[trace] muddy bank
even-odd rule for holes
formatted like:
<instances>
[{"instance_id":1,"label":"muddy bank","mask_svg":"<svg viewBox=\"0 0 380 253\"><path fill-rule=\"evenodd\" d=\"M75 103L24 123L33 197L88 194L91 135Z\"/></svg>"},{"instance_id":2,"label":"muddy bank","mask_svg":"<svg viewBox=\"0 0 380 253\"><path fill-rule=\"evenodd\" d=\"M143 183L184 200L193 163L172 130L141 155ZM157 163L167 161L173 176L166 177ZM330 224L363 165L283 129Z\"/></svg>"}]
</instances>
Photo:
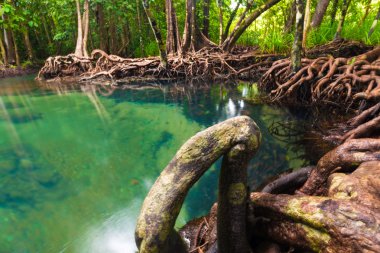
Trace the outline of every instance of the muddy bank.
<instances>
[{"instance_id":1,"label":"muddy bank","mask_svg":"<svg viewBox=\"0 0 380 253\"><path fill-rule=\"evenodd\" d=\"M38 67L29 67L25 68L17 67L7 67L1 66L0 69L0 78L5 78L19 76L27 75L37 73L38 71Z\"/></svg>"},{"instance_id":2,"label":"muddy bank","mask_svg":"<svg viewBox=\"0 0 380 253\"><path fill-rule=\"evenodd\" d=\"M226 52L218 47L205 47L198 51L194 52L190 52L185 55L168 55L168 66L164 69L160 64L160 57L136 58L123 58L116 55L110 55L103 51L99 50L94 50L89 57L79 57L74 54L70 54L66 56L56 56L48 58L38 74L38 78L47 80L50 79L79 76L82 81L86 81L101 78L107 78L111 80L118 80L128 78L184 79L189 80L197 79L208 80L222 80L239 79L255 81L259 80L264 73L278 60L286 58L288 54L276 54L265 52L261 52L258 48L246 47L236 47L230 52ZM342 40L308 49L304 55L310 58L320 55L331 55L334 57L340 57L360 54L372 49L372 47L356 42Z\"/></svg>"}]
</instances>

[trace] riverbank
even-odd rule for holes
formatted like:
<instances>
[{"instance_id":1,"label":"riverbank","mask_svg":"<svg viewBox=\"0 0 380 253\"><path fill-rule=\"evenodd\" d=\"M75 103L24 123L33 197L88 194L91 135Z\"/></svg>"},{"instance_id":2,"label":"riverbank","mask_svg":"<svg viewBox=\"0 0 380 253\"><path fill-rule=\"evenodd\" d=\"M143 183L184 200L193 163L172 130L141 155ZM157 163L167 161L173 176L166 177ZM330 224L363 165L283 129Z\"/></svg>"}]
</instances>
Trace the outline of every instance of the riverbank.
<instances>
[{"instance_id":1,"label":"riverbank","mask_svg":"<svg viewBox=\"0 0 380 253\"><path fill-rule=\"evenodd\" d=\"M33 74L38 72L38 67L27 67L25 68L21 67L17 67L13 66L9 67L1 66L0 69L0 78L4 78L20 76L26 75Z\"/></svg>"},{"instance_id":2,"label":"riverbank","mask_svg":"<svg viewBox=\"0 0 380 253\"><path fill-rule=\"evenodd\" d=\"M246 47L237 47L229 52L225 52L217 47L210 47L182 55L168 55L168 68L161 67L159 57L137 58L123 58L116 55L110 55L100 50L94 50L89 58L79 57L74 54L70 54L66 56L56 56L48 58L38 74L38 78L47 80L57 78L78 77L82 81L86 81L101 78L106 78L112 80L118 80L127 78L168 79L181 79L192 80L196 79L207 80L222 80L239 79L253 81L258 81L265 72L277 61L286 58L287 54L277 54L262 52L258 48ZM358 42L340 40L312 48L305 52L305 57L310 58L329 55L335 58L353 56L367 52L374 48Z\"/></svg>"}]
</instances>

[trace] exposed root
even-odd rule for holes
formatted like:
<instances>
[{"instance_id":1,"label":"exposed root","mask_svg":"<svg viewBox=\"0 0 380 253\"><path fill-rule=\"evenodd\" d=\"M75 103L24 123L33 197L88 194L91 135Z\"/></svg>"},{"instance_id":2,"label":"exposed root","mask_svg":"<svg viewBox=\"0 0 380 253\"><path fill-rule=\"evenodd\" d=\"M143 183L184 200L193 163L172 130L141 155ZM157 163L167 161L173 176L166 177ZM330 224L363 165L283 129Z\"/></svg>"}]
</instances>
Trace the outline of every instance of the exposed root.
<instances>
[{"instance_id":1,"label":"exposed root","mask_svg":"<svg viewBox=\"0 0 380 253\"><path fill-rule=\"evenodd\" d=\"M160 61L159 57L140 58L123 58L113 55L109 55L100 50L94 50L89 59L75 57L74 55L52 57L48 58L40 72L38 78L50 79L59 76L80 76L83 81L95 79L101 77L106 77L110 79L117 79L129 77L181 78L188 79L218 79L241 78L245 79L250 78L258 79L279 56L271 54L266 54L256 55L248 52L226 53L217 48L203 48L197 52L191 53L187 53L184 57L175 55L170 55L168 59L168 68L165 69L160 66Z\"/></svg>"},{"instance_id":2,"label":"exposed root","mask_svg":"<svg viewBox=\"0 0 380 253\"><path fill-rule=\"evenodd\" d=\"M78 57L73 54L70 54L66 56L62 56L50 57L45 61L45 65L41 69L38 74L38 79L44 78L49 79L56 77L63 76L71 76L88 71L92 68L92 60L90 59Z\"/></svg>"},{"instance_id":3,"label":"exposed root","mask_svg":"<svg viewBox=\"0 0 380 253\"><path fill-rule=\"evenodd\" d=\"M365 139L353 139L347 141L322 157L319 161L316 168L311 172L310 176L306 182L298 192L307 195L321 195L325 194L327 178L333 173L342 169L350 169L355 168L363 162L372 161L380 161L380 139L375 139L367 138Z\"/></svg>"},{"instance_id":4,"label":"exposed root","mask_svg":"<svg viewBox=\"0 0 380 253\"><path fill-rule=\"evenodd\" d=\"M261 191L262 192L275 194L292 193L292 191L296 190L297 189L304 184L309 177L311 172L314 168L315 167L310 166L306 167L296 170L295 171L284 175L266 185Z\"/></svg>"},{"instance_id":5,"label":"exposed root","mask_svg":"<svg viewBox=\"0 0 380 253\"><path fill-rule=\"evenodd\" d=\"M380 206L379 190L380 162L365 162L356 171L349 175L341 173L336 173L330 176L328 182L328 192L326 197L314 196L275 195L266 193L251 193L251 200L252 209L256 218L251 222L250 230L257 236L268 238L287 245L291 245L309 252L345 252L349 253L360 252L380 252L380 234L379 230L380 220L379 210Z\"/></svg>"},{"instance_id":6,"label":"exposed root","mask_svg":"<svg viewBox=\"0 0 380 253\"><path fill-rule=\"evenodd\" d=\"M298 72L292 73L290 59L285 59L276 61L269 70L265 73L260 82L260 88L268 92L272 102L285 102L295 104L305 103L312 104L316 104L337 103L341 105L350 105L355 104L359 107L362 101L380 101L380 46L366 53L350 58L344 58L322 57L315 59L302 59L302 67Z\"/></svg>"},{"instance_id":7,"label":"exposed root","mask_svg":"<svg viewBox=\"0 0 380 253\"><path fill-rule=\"evenodd\" d=\"M363 111L356 116L346 122L342 124L338 124L335 128L329 131L328 136L325 137L325 139L332 142L336 144L340 144L348 140L370 137L380 138L380 102L367 109Z\"/></svg>"},{"instance_id":8,"label":"exposed root","mask_svg":"<svg viewBox=\"0 0 380 253\"><path fill-rule=\"evenodd\" d=\"M349 57L359 55L364 53L374 48L373 47L365 45L362 43L354 41L350 41L342 39L338 40L334 40L329 43L322 45L317 46L307 50L306 54L308 58L317 58L323 56L331 56L335 58L344 57Z\"/></svg>"}]
</instances>

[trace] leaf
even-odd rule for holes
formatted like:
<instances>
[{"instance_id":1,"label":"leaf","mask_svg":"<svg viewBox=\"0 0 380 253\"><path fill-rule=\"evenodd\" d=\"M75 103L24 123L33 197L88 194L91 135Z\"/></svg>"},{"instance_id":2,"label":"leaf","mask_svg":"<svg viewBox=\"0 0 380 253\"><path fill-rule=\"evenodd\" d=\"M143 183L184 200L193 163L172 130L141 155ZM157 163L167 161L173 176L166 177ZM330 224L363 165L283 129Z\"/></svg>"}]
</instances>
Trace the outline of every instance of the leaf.
<instances>
[{"instance_id":1,"label":"leaf","mask_svg":"<svg viewBox=\"0 0 380 253\"><path fill-rule=\"evenodd\" d=\"M348 64L351 65L353 65L356 61L356 57L354 57L350 60L349 60Z\"/></svg>"},{"instance_id":2,"label":"leaf","mask_svg":"<svg viewBox=\"0 0 380 253\"><path fill-rule=\"evenodd\" d=\"M34 22L33 21L29 21L28 23L29 27L32 27L30 28L34 27Z\"/></svg>"},{"instance_id":3,"label":"leaf","mask_svg":"<svg viewBox=\"0 0 380 253\"><path fill-rule=\"evenodd\" d=\"M5 5L3 9L5 13L9 13L11 10L10 6L6 5Z\"/></svg>"}]
</instances>

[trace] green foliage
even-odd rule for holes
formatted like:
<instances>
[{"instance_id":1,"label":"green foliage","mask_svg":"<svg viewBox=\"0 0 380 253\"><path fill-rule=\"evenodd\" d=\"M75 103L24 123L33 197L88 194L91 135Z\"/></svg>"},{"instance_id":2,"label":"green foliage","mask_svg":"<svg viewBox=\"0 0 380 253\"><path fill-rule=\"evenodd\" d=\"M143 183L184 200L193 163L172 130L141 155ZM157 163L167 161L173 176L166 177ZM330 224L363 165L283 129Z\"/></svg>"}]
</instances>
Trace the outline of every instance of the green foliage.
<instances>
[{"instance_id":1,"label":"green foliage","mask_svg":"<svg viewBox=\"0 0 380 253\"><path fill-rule=\"evenodd\" d=\"M66 32L60 32L54 35L53 40L56 41L63 41L69 38L69 36L68 32L64 31Z\"/></svg>"},{"instance_id":2,"label":"green foliage","mask_svg":"<svg viewBox=\"0 0 380 253\"><path fill-rule=\"evenodd\" d=\"M145 47L144 55L150 56L154 56L158 54L159 50L156 42L153 40L154 41L150 41Z\"/></svg>"},{"instance_id":3,"label":"green foliage","mask_svg":"<svg viewBox=\"0 0 380 253\"><path fill-rule=\"evenodd\" d=\"M53 54L66 54L74 52L77 33L77 19L75 0L5 0L0 6L0 14L6 18L0 19L0 29L8 29L13 31L22 59L28 59L24 40L24 32L27 31L35 53L41 59ZM141 0L90 0L90 33L88 45L88 50L99 48L102 38L106 45L103 49L111 53L131 57L139 57L157 55L158 49L152 32L143 9ZM262 51L274 53L289 53L293 39L293 31L284 34L284 28L289 15L293 0L283 0L260 16L239 39L237 44L247 46L258 46ZM361 23L369 0L359 0L351 2L342 33L343 38L353 40L361 41L367 44L380 45L380 23L370 38L367 36L378 9L379 0L373 0L367 18ZM341 13L339 5L335 20L331 23L332 0L330 4L320 27L309 31L307 39L307 47L323 44L333 40ZM149 0L151 10L161 31L162 37L166 39L166 25L165 0ZM219 43L219 11L217 1L210 1L209 28L209 36L212 41ZM184 29L186 13L186 0L173 0L178 22L179 31L181 35ZM223 0L222 4L224 29L228 21L237 1L237 0ZM203 10L203 0L197 0L197 19L198 27L202 30L204 17ZM230 33L246 7L247 2L243 0L230 29ZM104 35L100 30L99 8L103 9L104 27ZM268 0L259 0L254 2L253 10ZM318 1L312 1L311 10L311 15L313 15ZM82 11L84 0L80 0Z\"/></svg>"},{"instance_id":4,"label":"green foliage","mask_svg":"<svg viewBox=\"0 0 380 253\"><path fill-rule=\"evenodd\" d=\"M25 69L28 68L33 67L33 63L32 62L28 60L29 61L24 61L21 66L24 70Z\"/></svg>"}]
</instances>

